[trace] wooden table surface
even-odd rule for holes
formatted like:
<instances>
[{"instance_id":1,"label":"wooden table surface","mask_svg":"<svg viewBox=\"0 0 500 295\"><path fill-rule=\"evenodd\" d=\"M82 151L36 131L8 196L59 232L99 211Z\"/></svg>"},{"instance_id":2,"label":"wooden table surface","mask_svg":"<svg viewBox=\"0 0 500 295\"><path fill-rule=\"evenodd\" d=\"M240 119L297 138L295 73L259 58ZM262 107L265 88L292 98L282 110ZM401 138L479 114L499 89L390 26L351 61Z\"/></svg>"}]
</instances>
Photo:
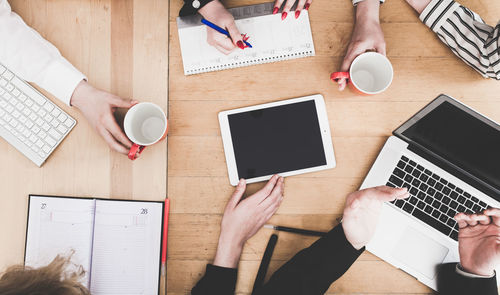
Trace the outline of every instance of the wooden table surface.
<instances>
[{"instance_id":1,"label":"wooden table surface","mask_svg":"<svg viewBox=\"0 0 500 295\"><path fill-rule=\"evenodd\" d=\"M167 110L167 95L170 126L168 145L164 142L147 150L139 160L132 163L123 156L111 152L76 109L64 108L78 119L78 125L42 168L37 168L4 141L0 141L1 178L5 182L0 188L0 234L4 238L0 246L0 269L23 261L28 193L161 200L168 194L172 201L168 256L168 294L187 294L204 272L215 253L223 209L233 189L229 184L217 117L218 111L261 103L319 93L325 97L337 162L336 169L286 178L285 199L271 223L321 230L330 230L342 212L346 195L358 188L390 132L440 93L445 93L462 101L496 121L500 121L500 82L484 79L454 56L419 19L403 0L388 0L381 10L381 20L388 48L387 53L394 66L395 76L392 86L383 94L367 97L358 96L348 91L338 92L328 75L339 67L352 32L353 10L349 0L336 1L314 0L310 10L311 23L316 49L315 57L185 77L183 73L175 19L182 4L182 0L65 0L11 0L12 7L28 23L59 48L64 56L88 76L91 83L122 96L156 102ZM403 272L365 252L344 276L329 289L328 294L428 294L432 291ZM237 294L249 294L266 244L272 231L263 229L246 244L241 260ZM298 251L312 243L314 239L280 233L269 272L275 270ZM467 0L461 2L479 13L488 23L495 24L500 17L500 2L492 0ZM224 1L230 7L264 2L255 0ZM249 193L258 190L263 184L249 185Z\"/></svg>"}]
</instances>

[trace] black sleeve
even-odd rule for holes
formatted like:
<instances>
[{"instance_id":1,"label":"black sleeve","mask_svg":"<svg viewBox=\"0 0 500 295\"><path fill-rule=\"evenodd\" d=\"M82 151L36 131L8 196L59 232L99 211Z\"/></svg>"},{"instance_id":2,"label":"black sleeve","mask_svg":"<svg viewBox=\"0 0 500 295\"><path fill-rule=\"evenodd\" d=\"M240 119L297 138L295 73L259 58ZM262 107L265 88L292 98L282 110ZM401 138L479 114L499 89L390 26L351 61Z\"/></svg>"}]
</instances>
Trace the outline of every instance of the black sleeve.
<instances>
[{"instance_id":1,"label":"black sleeve","mask_svg":"<svg viewBox=\"0 0 500 295\"><path fill-rule=\"evenodd\" d=\"M443 264L438 271L438 290L440 295L473 295L477 294L486 295L497 295L498 293L496 277L490 278L469 278L456 272L456 263L451 263L449 264Z\"/></svg>"},{"instance_id":2,"label":"black sleeve","mask_svg":"<svg viewBox=\"0 0 500 295\"><path fill-rule=\"evenodd\" d=\"M222 295L233 295L235 291L236 282L237 278L237 269L220 267L208 264L206 268L206 272L204 276L200 279L191 292L192 295L211 295L215 294Z\"/></svg>"},{"instance_id":3,"label":"black sleeve","mask_svg":"<svg viewBox=\"0 0 500 295\"><path fill-rule=\"evenodd\" d=\"M196 14L200 8L201 8L213 0L184 0L184 4L179 13L179 16L184 16ZM199 7L195 8L196 5L193 5L193 2L197 2L195 1L199 2Z\"/></svg>"},{"instance_id":4,"label":"black sleeve","mask_svg":"<svg viewBox=\"0 0 500 295\"><path fill-rule=\"evenodd\" d=\"M338 225L326 235L307 248L301 251L274 273L268 282L257 292L259 295L268 294L285 294L289 295L300 294L314 295L315 294L324 294L332 283L343 275L355 261L364 250L364 248L357 250L347 241L342 226Z\"/></svg>"}]
</instances>

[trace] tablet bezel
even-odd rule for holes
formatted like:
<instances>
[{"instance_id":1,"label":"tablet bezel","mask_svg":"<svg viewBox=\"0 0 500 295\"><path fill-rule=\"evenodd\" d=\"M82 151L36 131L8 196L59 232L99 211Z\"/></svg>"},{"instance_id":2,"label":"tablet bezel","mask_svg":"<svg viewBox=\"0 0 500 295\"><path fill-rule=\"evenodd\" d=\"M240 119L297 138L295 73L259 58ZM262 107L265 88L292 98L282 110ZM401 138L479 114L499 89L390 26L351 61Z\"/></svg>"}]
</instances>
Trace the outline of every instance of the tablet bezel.
<instances>
[{"instance_id":1,"label":"tablet bezel","mask_svg":"<svg viewBox=\"0 0 500 295\"><path fill-rule=\"evenodd\" d=\"M218 114L221 133L226 161L230 183L232 186L236 186L239 182L235 156L228 119L228 115L268 108L308 101L314 101L315 103L323 146L325 153L326 164L324 165L281 173L278 174L284 177L335 168L336 164L329 123L324 99L321 94L317 94L304 97L284 100L241 108L231 110L223 111ZM269 180L273 175L266 175L253 178L246 179L247 184Z\"/></svg>"}]
</instances>

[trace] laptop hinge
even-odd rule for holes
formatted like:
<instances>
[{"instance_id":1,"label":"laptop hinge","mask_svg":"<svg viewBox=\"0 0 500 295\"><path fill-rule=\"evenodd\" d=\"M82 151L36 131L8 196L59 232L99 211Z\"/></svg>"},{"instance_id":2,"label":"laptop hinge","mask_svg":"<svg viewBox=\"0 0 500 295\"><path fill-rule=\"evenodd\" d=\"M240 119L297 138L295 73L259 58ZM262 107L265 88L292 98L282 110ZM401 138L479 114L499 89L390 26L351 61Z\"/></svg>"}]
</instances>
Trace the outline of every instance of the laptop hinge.
<instances>
[{"instance_id":1,"label":"laptop hinge","mask_svg":"<svg viewBox=\"0 0 500 295\"><path fill-rule=\"evenodd\" d=\"M427 151L411 143L410 143L407 149L415 153L444 170L463 181L500 202L500 192L483 183L468 175L460 170L449 164L445 161L433 155Z\"/></svg>"}]
</instances>

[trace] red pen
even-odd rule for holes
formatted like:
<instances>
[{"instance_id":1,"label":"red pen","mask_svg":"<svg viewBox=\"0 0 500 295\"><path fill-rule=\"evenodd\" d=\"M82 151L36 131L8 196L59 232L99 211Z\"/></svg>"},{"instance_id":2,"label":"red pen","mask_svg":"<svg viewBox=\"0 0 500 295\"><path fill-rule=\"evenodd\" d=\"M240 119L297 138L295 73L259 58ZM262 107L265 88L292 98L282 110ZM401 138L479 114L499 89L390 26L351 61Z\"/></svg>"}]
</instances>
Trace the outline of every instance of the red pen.
<instances>
[{"instance_id":1,"label":"red pen","mask_svg":"<svg viewBox=\"0 0 500 295\"><path fill-rule=\"evenodd\" d=\"M164 213L163 234L162 248L161 267L161 275L164 281L164 292L166 295L166 267L167 251L168 229L169 212L170 202L169 198L166 198L164 204Z\"/></svg>"}]
</instances>

